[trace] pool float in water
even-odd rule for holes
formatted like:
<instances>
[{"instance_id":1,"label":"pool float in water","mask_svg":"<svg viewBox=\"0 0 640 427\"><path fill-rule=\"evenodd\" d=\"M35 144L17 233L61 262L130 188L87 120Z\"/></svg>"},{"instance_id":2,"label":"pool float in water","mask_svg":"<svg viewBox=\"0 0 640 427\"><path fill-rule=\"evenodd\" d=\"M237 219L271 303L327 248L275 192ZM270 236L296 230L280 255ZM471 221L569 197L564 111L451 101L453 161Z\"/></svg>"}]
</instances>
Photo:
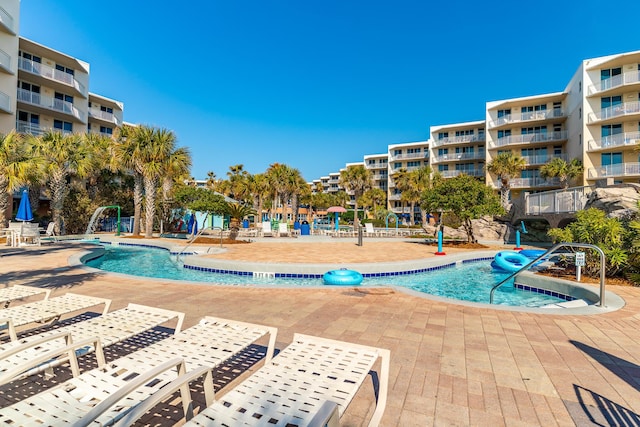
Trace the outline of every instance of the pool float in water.
<instances>
[{"instance_id":1,"label":"pool float in water","mask_svg":"<svg viewBox=\"0 0 640 427\"><path fill-rule=\"evenodd\" d=\"M532 259L534 259L542 255L547 251L544 250L527 249L519 251L520 254Z\"/></svg>"},{"instance_id":2,"label":"pool float in water","mask_svg":"<svg viewBox=\"0 0 640 427\"><path fill-rule=\"evenodd\" d=\"M508 272L515 272L519 270L526 265L531 261L529 258L522 254L514 251L503 251L498 253L497 253L492 264L494 263L501 269Z\"/></svg>"},{"instance_id":3,"label":"pool float in water","mask_svg":"<svg viewBox=\"0 0 640 427\"><path fill-rule=\"evenodd\" d=\"M361 273L353 270L343 269L333 270L326 272L323 276L323 280L325 285L359 285L363 281L363 277Z\"/></svg>"}]
</instances>

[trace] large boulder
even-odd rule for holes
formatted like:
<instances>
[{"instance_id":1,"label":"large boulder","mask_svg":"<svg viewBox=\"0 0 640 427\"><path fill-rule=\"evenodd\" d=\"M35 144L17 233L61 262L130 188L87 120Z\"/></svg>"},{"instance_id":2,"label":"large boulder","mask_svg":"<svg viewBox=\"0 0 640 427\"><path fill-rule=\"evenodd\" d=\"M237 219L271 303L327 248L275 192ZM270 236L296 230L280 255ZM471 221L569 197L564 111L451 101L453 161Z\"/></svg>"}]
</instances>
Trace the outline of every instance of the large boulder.
<instances>
[{"instance_id":1,"label":"large boulder","mask_svg":"<svg viewBox=\"0 0 640 427\"><path fill-rule=\"evenodd\" d=\"M630 183L625 183L605 187L597 188L589 194L584 209L595 208L602 210L610 217L619 217L628 216L638 210L638 202L640 199L640 184Z\"/></svg>"}]
</instances>

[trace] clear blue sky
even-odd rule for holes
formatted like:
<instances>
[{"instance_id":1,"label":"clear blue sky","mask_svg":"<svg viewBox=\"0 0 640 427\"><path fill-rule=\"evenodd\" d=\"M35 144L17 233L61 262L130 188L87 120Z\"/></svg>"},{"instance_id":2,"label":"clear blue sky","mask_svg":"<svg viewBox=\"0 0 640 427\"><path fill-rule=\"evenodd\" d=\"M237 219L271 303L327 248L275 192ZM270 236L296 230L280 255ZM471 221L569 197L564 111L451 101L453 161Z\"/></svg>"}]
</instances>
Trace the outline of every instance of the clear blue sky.
<instances>
[{"instance_id":1,"label":"clear blue sky","mask_svg":"<svg viewBox=\"0 0 640 427\"><path fill-rule=\"evenodd\" d=\"M562 91L583 59L640 49L638 27L630 17L640 16L640 1L631 0L614 3L594 0L574 1L428 1L268 0L223 1L111 0L107 2L22 0L20 35L91 63L90 91L125 102L125 121L164 127L177 133L179 144L190 147L194 160L192 175L204 179L209 170L224 177L230 165L242 163L250 173L263 172L274 161L297 167L308 181L338 170L347 163L361 161L364 154L385 153L387 145L428 139L429 126L483 119L486 101Z\"/></svg>"}]
</instances>

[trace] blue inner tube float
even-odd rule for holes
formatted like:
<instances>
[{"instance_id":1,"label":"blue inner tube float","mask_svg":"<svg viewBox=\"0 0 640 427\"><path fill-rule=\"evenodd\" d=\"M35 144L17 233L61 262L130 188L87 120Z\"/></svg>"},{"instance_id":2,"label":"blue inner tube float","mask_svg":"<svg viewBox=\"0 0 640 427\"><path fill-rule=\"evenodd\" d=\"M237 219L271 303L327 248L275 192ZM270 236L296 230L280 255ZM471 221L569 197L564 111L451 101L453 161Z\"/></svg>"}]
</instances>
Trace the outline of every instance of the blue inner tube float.
<instances>
[{"instance_id":1,"label":"blue inner tube float","mask_svg":"<svg viewBox=\"0 0 640 427\"><path fill-rule=\"evenodd\" d=\"M518 252L521 254L529 258L534 259L542 255L546 252L545 250L525 249Z\"/></svg>"},{"instance_id":2,"label":"blue inner tube float","mask_svg":"<svg viewBox=\"0 0 640 427\"><path fill-rule=\"evenodd\" d=\"M497 253L492 263L492 267L495 264L498 268L508 272L516 272L529 263L532 260L520 253L513 251L504 251Z\"/></svg>"},{"instance_id":3,"label":"blue inner tube float","mask_svg":"<svg viewBox=\"0 0 640 427\"><path fill-rule=\"evenodd\" d=\"M343 269L333 270L326 272L323 276L323 280L325 285L359 285L363 280L362 274L358 272L353 270Z\"/></svg>"}]
</instances>

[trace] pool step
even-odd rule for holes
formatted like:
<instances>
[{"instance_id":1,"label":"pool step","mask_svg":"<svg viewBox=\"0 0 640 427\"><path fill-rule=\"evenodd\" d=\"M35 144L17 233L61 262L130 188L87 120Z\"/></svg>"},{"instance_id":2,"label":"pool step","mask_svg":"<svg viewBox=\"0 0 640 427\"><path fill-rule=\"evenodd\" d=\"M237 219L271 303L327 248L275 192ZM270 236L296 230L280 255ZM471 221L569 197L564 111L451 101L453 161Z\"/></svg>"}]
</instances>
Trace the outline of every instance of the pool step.
<instances>
[{"instance_id":1,"label":"pool step","mask_svg":"<svg viewBox=\"0 0 640 427\"><path fill-rule=\"evenodd\" d=\"M558 303L543 305L541 308L570 308L587 307L589 304L586 300L582 299L577 299L575 300Z\"/></svg>"}]
</instances>

